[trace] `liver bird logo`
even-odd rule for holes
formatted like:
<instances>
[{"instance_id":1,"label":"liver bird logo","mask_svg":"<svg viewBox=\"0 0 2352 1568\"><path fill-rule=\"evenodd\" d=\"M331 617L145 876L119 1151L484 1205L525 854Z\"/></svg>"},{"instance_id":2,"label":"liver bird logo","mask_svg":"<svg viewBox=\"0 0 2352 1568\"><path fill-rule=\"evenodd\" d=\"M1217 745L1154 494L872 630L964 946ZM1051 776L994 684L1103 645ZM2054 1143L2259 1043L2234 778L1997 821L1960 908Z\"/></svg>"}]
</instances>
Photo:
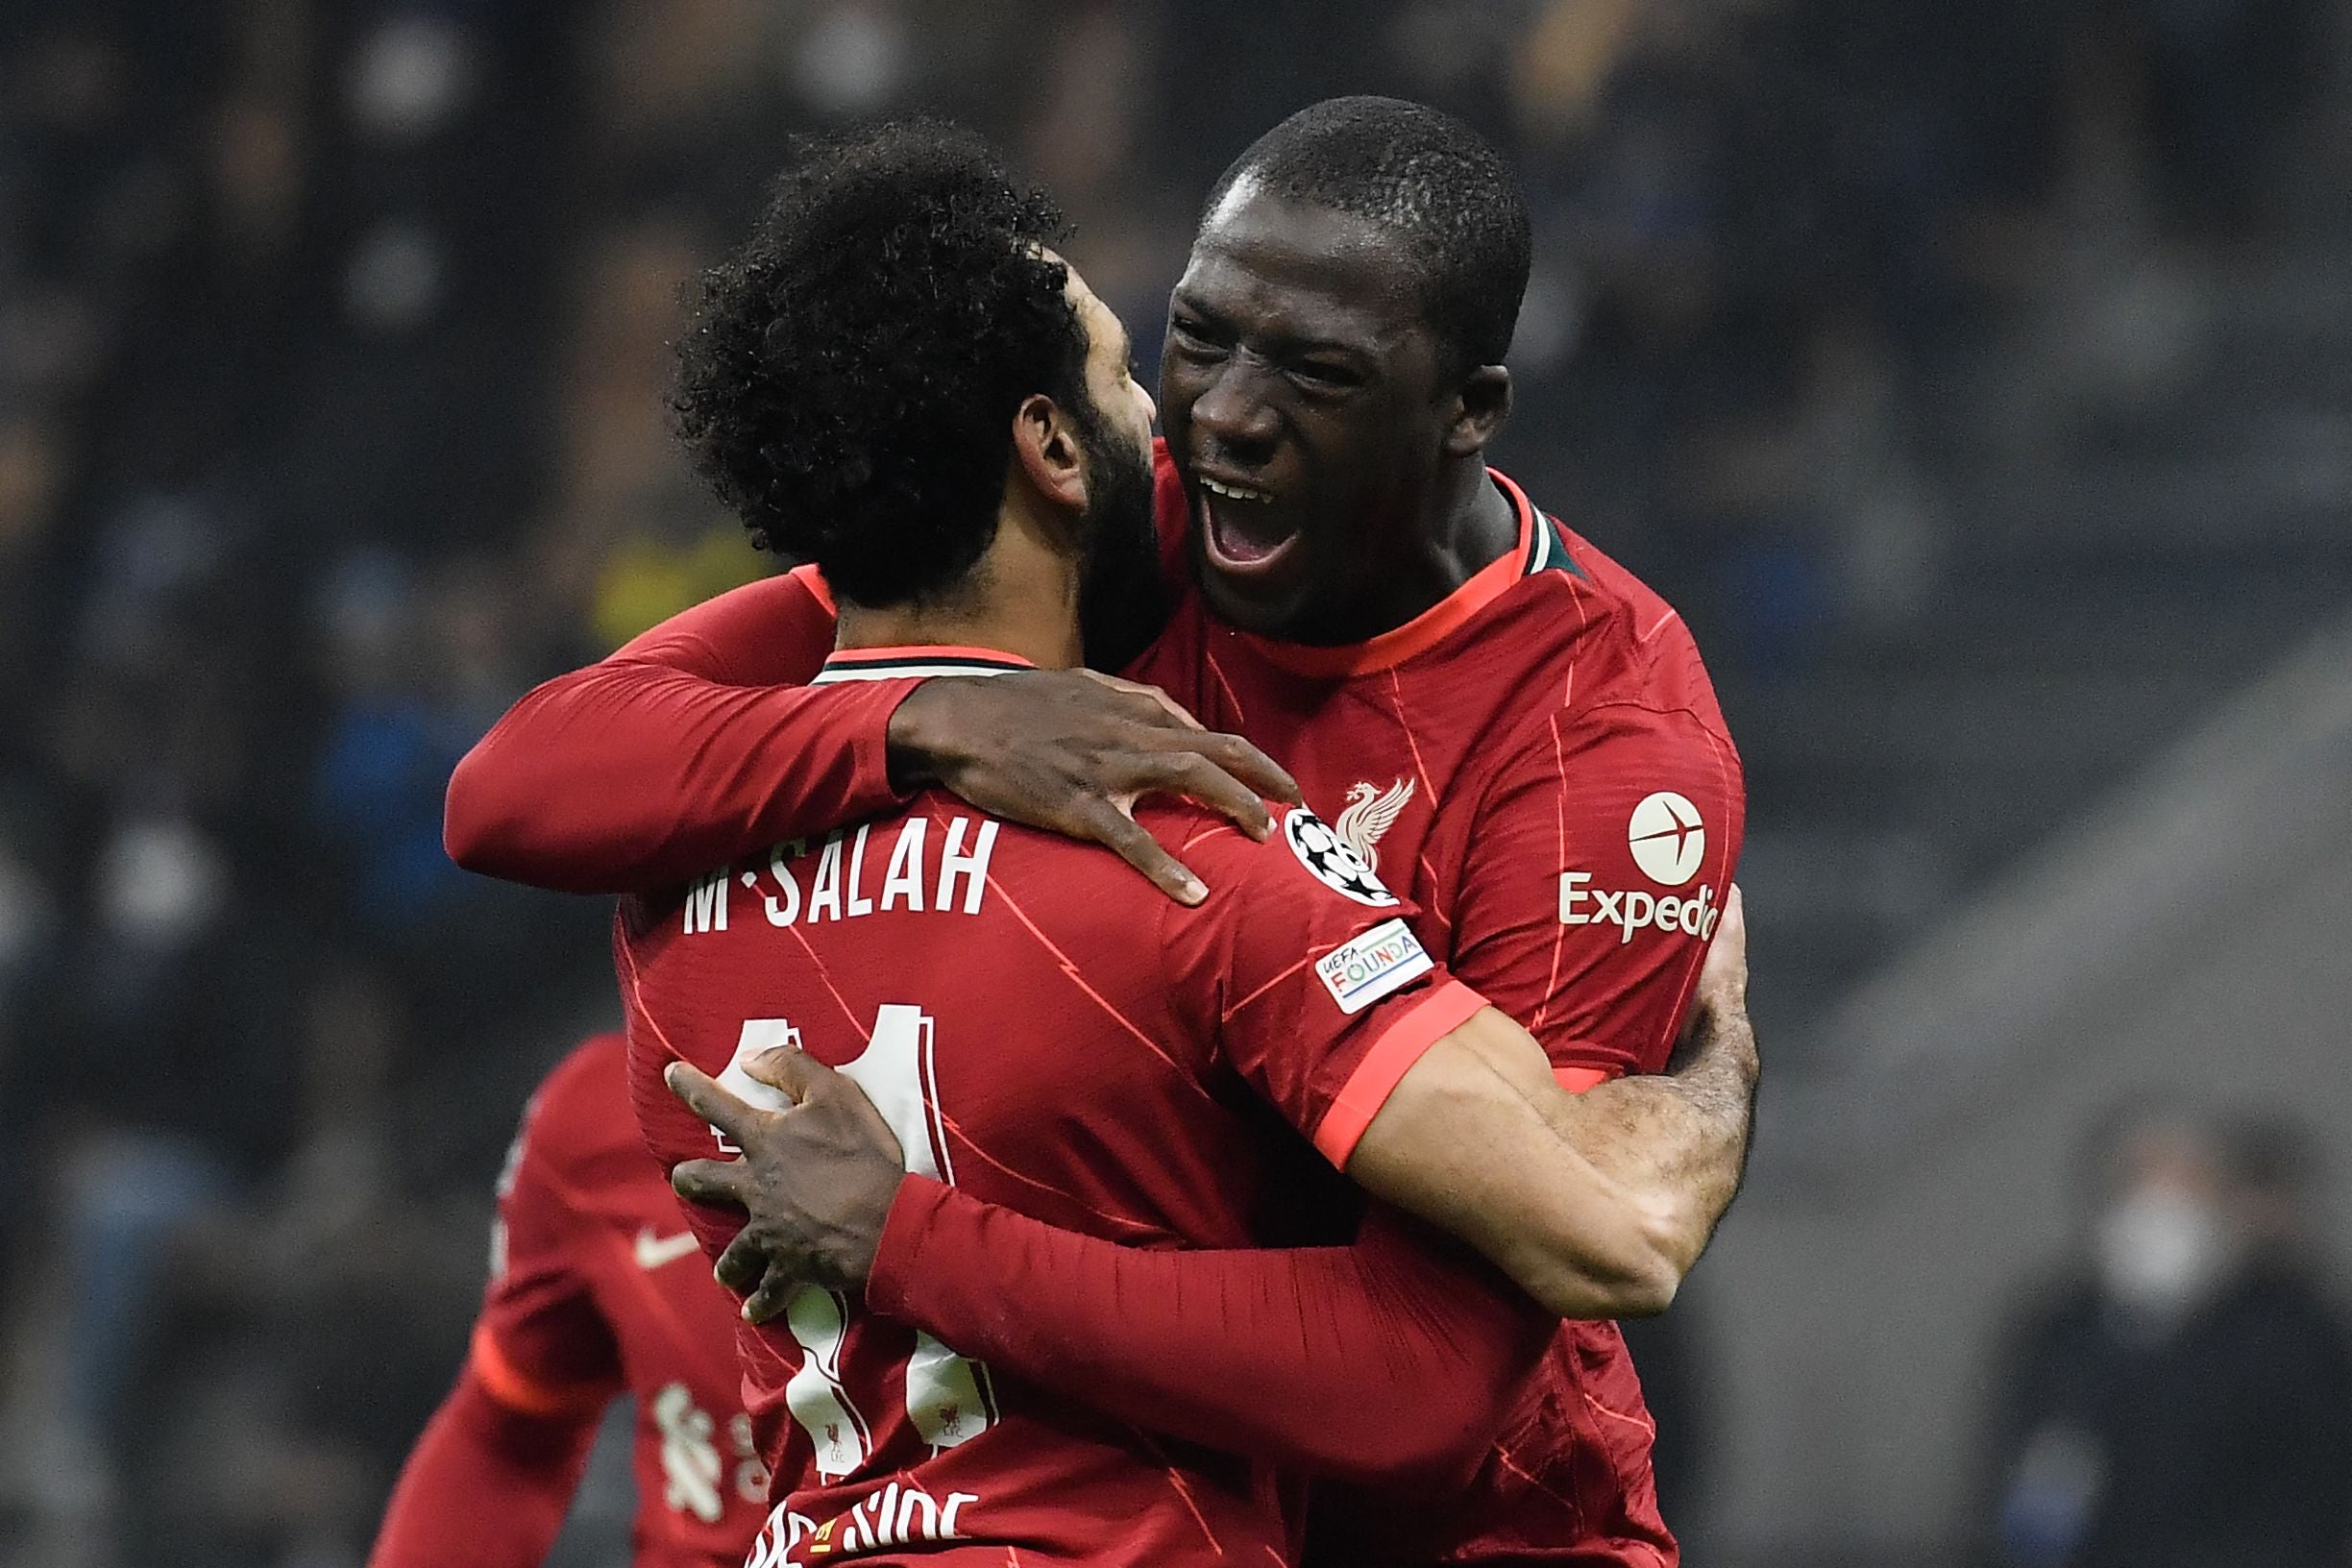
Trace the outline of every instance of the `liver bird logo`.
<instances>
[{"instance_id":1,"label":"liver bird logo","mask_svg":"<svg viewBox=\"0 0 2352 1568\"><path fill-rule=\"evenodd\" d=\"M1376 845L1390 829L1412 797L1416 787L1412 780L1400 778L1385 790L1369 781L1353 784L1347 792L1347 804L1334 822L1334 832L1376 872L1380 864Z\"/></svg>"}]
</instances>

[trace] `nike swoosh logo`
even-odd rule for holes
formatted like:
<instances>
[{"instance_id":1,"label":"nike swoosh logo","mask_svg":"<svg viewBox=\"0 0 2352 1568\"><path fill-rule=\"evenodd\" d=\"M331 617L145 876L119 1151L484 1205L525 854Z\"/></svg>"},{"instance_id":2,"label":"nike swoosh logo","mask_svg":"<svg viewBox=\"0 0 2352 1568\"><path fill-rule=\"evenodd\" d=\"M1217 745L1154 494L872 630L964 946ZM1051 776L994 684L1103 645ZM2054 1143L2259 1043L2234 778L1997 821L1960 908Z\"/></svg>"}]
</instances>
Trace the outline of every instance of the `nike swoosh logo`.
<instances>
[{"instance_id":1,"label":"nike swoosh logo","mask_svg":"<svg viewBox=\"0 0 2352 1568\"><path fill-rule=\"evenodd\" d=\"M699 1250L699 1243L693 1232L681 1233L665 1237L657 1236L652 1227L645 1226L635 1235L633 1248L635 1261L640 1267L649 1271L657 1269Z\"/></svg>"}]
</instances>

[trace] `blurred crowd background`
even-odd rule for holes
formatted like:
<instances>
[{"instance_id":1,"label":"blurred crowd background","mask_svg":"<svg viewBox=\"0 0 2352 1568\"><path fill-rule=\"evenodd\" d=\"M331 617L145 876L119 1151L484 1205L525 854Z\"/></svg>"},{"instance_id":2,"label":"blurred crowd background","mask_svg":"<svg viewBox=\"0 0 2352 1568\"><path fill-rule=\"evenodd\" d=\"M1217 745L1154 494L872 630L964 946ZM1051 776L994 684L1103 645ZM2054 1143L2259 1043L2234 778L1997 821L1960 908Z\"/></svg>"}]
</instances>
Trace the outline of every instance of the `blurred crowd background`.
<instances>
[{"instance_id":1,"label":"blurred crowd background","mask_svg":"<svg viewBox=\"0 0 2352 1568\"><path fill-rule=\"evenodd\" d=\"M1536 204L1538 262L1512 359L1521 400L1497 463L1680 605L1702 636L1751 770L1755 1001L1772 1078L1752 1188L1678 1309L1636 1342L1659 1407L1668 1511L1705 1563L2343 1564L2352 1456L2334 1266L2342 1243L2344 945L2263 938L2327 930L2352 865L2352 9L2338 0L14 0L0 12L0 1561L331 1567L358 1562L398 1460L457 1365L484 1264L492 1176L528 1087L575 1037L611 1015L601 906L468 879L439 850L440 792L452 763L524 687L764 568L671 451L660 407L680 284L746 222L787 131L921 106L986 130L1078 220L1077 258L1154 363L1164 304L1208 182L1258 132L1320 95L1386 90L1455 110L1512 151ZM559 1560L616 1564L626 1476L600 1459ZM2248 1497L2293 1531L2174 1555L2203 1495ZM2228 1007L2205 919L2276 960ZM2217 1377L2217 1344L2259 1347Z\"/></svg>"}]
</instances>

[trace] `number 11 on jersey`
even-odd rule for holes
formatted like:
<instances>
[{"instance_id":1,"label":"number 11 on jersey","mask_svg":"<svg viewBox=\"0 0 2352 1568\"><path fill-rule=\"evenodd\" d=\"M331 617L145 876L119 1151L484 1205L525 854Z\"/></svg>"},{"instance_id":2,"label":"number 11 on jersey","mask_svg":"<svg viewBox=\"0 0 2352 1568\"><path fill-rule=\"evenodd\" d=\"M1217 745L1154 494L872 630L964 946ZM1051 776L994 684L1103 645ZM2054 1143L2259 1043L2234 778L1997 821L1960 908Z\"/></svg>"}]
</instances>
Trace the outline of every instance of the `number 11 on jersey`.
<instances>
[{"instance_id":1,"label":"number 11 on jersey","mask_svg":"<svg viewBox=\"0 0 2352 1568\"><path fill-rule=\"evenodd\" d=\"M897 1137L908 1171L954 1184L954 1172L938 1099L933 1059L934 1020L915 1005L881 1005L865 1051L839 1069L861 1087ZM870 1455L874 1439L870 1427L843 1380L842 1350L859 1310L845 1294L810 1285L794 1296L784 1318L804 1354L802 1367L788 1381L787 1407L814 1443L820 1476L831 1480L853 1474ZM913 1353L904 1364L904 1407L911 1424L934 1452L958 1445L993 1424L998 1415L987 1368L919 1330ZM740 1098L766 1109L786 1108L780 1092L749 1077L744 1064L764 1050L801 1044L798 1031L784 1018L746 1019L733 1057L718 1082Z\"/></svg>"}]
</instances>

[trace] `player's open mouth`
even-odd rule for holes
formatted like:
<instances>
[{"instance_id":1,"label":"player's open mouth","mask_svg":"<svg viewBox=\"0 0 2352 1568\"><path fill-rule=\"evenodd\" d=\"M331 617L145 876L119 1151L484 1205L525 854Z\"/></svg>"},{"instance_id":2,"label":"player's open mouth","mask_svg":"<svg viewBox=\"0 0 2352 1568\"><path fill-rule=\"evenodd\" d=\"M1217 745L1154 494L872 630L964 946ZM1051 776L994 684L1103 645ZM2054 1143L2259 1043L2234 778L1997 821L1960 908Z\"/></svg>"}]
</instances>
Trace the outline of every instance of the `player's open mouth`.
<instances>
[{"instance_id":1,"label":"player's open mouth","mask_svg":"<svg viewBox=\"0 0 2352 1568\"><path fill-rule=\"evenodd\" d=\"M1268 572L1289 553L1299 538L1296 524L1282 517L1275 497L1266 492L1231 482L1198 476L1203 539L1211 562L1222 572L1247 576Z\"/></svg>"}]
</instances>

